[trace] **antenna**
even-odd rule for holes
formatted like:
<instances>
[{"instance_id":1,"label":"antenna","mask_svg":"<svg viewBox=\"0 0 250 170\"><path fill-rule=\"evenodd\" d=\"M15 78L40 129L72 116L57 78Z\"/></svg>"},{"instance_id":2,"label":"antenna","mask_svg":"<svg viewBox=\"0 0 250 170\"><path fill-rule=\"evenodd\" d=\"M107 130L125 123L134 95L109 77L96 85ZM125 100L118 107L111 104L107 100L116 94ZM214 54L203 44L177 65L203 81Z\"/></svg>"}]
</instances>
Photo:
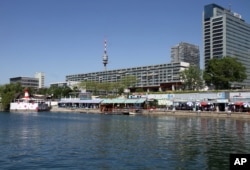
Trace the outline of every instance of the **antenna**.
<instances>
[{"instance_id":1,"label":"antenna","mask_svg":"<svg viewBox=\"0 0 250 170\"><path fill-rule=\"evenodd\" d=\"M231 13L231 3L229 3L229 10Z\"/></svg>"},{"instance_id":2,"label":"antenna","mask_svg":"<svg viewBox=\"0 0 250 170\"><path fill-rule=\"evenodd\" d=\"M105 38L104 43L104 50L103 61L105 72L106 70L106 65L108 64L108 60L107 49L107 42Z\"/></svg>"}]
</instances>

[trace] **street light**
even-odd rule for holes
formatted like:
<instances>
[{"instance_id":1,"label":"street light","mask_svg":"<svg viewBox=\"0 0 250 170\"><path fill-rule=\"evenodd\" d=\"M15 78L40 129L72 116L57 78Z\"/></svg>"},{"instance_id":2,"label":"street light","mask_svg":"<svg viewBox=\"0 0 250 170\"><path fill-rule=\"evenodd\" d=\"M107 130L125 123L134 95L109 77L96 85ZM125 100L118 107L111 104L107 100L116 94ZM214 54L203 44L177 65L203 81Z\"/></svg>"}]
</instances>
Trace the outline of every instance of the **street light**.
<instances>
[{"instance_id":1,"label":"street light","mask_svg":"<svg viewBox=\"0 0 250 170\"><path fill-rule=\"evenodd\" d=\"M210 84L210 88L213 87L214 89L214 85L215 84L211 83L212 79L216 76L214 74L210 73L205 73L211 76Z\"/></svg>"}]
</instances>

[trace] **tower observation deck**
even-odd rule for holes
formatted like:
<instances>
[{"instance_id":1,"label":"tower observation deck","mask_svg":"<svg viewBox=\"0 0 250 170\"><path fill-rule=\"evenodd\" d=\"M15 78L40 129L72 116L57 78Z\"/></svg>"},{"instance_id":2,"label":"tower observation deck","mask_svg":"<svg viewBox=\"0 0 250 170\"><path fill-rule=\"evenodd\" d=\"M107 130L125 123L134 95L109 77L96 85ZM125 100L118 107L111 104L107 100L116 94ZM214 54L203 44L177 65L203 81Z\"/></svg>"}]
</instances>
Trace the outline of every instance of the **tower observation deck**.
<instances>
[{"instance_id":1,"label":"tower observation deck","mask_svg":"<svg viewBox=\"0 0 250 170\"><path fill-rule=\"evenodd\" d=\"M106 71L107 70L106 65L108 64L108 60L107 49L107 42L105 39L104 44L104 51L103 58L104 70Z\"/></svg>"}]
</instances>

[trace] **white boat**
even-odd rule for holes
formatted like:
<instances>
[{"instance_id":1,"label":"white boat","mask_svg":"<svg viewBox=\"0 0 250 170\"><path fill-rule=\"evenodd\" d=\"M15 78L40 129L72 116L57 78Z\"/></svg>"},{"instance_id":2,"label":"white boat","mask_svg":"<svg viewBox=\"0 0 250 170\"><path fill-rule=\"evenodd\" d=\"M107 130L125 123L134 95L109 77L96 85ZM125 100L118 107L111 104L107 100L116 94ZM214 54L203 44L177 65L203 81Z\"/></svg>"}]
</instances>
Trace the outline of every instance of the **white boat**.
<instances>
[{"instance_id":1,"label":"white boat","mask_svg":"<svg viewBox=\"0 0 250 170\"><path fill-rule=\"evenodd\" d=\"M25 90L25 93L24 98L18 99L17 99L13 102L10 103L10 111L37 111L35 112L42 111L48 111L50 108L48 103L46 103L46 101L42 99L30 98L27 90Z\"/></svg>"},{"instance_id":2,"label":"white boat","mask_svg":"<svg viewBox=\"0 0 250 170\"><path fill-rule=\"evenodd\" d=\"M138 113L135 112L129 112L129 115L134 115Z\"/></svg>"},{"instance_id":3,"label":"white boat","mask_svg":"<svg viewBox=\"0 0 250 170\"><path fill-rule=\"evenodd\" d=\"M129 115L131 115L142 114L142 110L140 109L137 109L129 111Z\"/></svg>"}]
</instances>

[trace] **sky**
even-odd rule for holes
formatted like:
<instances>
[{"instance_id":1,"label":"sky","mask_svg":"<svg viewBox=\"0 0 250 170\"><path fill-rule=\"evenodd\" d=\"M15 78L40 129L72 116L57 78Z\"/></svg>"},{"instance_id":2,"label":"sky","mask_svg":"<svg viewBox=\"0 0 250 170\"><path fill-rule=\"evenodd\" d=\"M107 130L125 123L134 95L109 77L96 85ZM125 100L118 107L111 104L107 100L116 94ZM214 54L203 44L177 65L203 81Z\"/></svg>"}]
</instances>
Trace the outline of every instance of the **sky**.
<instances>
[{"instance_id":1,"label":"sky","mask_svg":"<svg viewBox=\"0 0 250 170\"><path fill-rule=\"evenodd\" d=\"M45 72L45 85L49 86L50 83L65 82L66 75L87 73L100 71L104 70L102 59L104 51L104 40L107 39L107 48L108 60L107 69L110 70L167 63L170 63L171 48L181 42L191 43L199 46L201 57L201 65L203 65L202 20L202 13L205 5L215 3L223 7L228 8L242 15L243 19L250 24L250 0L216 0L212 1L208 0L0 0L0 85L9 83L9 78L22 76L33 77L36 72Z\"/></svg>"}]
</instances>

